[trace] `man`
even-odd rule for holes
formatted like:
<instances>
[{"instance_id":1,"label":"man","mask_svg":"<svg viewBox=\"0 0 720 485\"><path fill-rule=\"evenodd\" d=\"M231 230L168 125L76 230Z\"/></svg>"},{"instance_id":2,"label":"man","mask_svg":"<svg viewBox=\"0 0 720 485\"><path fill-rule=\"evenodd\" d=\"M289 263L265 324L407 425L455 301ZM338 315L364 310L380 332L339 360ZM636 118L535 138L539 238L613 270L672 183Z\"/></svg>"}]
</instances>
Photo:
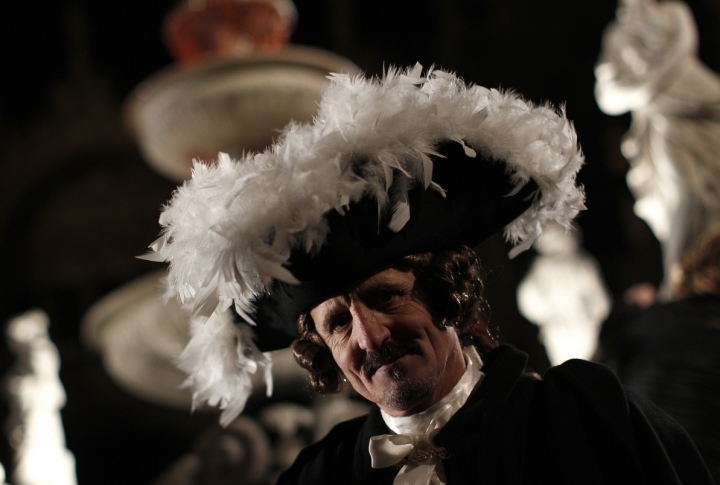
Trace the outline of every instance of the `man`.
<instances>
[{"instance_id":1,"label":"man","mask_svg":"<svg viewBox=\"0 0 720 485\"><path fill-rule=\"evenodd\" d=\"M685 431L650 405L628 397L606 369L577 361L548 372L544 381L524 373L526 356L511 347L495 345L484 323L478 261L470 248L504 227L507 237L518 244L510 256L530 246L547 220L567 226L583 206L583 193L574 180L583 160L571 125L562 115L546 107L535 107L512 94L466 85L452 74L434 70L422 76L420 65L403 73L391 70L381 80L334 76L312 125L291 125L273 147L235 163L223 155L216 166L196 164L193 179L178 190L161 218L165 234L151 246L159 259L170 261L169 289L195 309L191 340L180 359L198 400L221 406L226 424L242 410L250 388L249 374L270 363L262 352L292 346L298 361L311 371L311 384L323 392L337 391L344 379L360 394L376 405L367 417L340 424L323 441L305 450L279 483L677 483L712 483ZM233 322L227 309L232 306L244 322Z\"/></svg>"},{"instance_id":2,"label":"man","mask_svg":"<svg viewBox=\"0 0 720 485\"><path fill-rule=\"evenodd\" d=\"M470 247L433 255L415 255L371 277L346 294L326 300L300 318L301 337L292 345L300 362L311 371L314 388L321 390L329 375L339 370L357 392L378 405L368 416L339 425L323 441L303 451L293 467L277 483L392 483L399 484L430 483L646 483L710 483L705 467L683 429L646 402L626 394L608 368L573 360L548 372L543 380L523 372L527 356L505 345L492 350L487 339L475 339L487 332L476 304L465 305L465 312L442 312L439 305L430 303L427 295L444 291L431 283L443 278L442 271L406 261L424 259L461 281L477 278L477 272L457 275L457 268L443 263L449 259L462 260L466 269L476 268L477 261ZM311 365L326 348L338 366ZM462 349L458 335L487 352L481 360L471 345ZM450 299L465 297L460 287L449 291Z\"/></svg>"}]
</instances>

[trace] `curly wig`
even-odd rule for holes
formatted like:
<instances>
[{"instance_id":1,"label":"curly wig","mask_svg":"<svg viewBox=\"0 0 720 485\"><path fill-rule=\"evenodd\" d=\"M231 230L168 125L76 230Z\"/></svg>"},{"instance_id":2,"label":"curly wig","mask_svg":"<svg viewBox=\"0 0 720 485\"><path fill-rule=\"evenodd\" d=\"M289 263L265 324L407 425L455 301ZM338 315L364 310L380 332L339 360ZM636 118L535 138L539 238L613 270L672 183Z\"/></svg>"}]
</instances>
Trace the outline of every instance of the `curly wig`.
<instances>
[{"instance_id":1,"label":"curly wig","mask_svg":"<svg viewBox=\"0 0 720 485\"><path fill-rule=\"evenodd\" d=\"M459 248L432 253L423 253L406 256L392 266L397 269L412 272L423 291L429 311L444 326L454 326L463 346L475 345L482 354L498 346L495 335L489 330L487 323L489 307L483 296L483 272L475 252L469 246L460 246ZM298 317L298 328L300 335L291 346L296 361L310 372L310 383L312 388L321 393L338 393L342 388L342 377L340 369L335 362L330 350L317 332L311 315L307 312Z\"/></svg>"}]
</instances>

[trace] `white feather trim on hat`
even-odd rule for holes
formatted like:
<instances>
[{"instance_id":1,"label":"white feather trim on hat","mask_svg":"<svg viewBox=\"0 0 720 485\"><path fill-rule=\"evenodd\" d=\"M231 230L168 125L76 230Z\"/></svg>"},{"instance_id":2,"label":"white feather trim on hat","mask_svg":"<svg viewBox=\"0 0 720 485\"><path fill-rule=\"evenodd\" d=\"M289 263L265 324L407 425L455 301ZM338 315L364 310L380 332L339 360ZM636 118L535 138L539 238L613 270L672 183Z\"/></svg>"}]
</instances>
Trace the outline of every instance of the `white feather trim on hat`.
<instances>
[{"instance_id":1,"label":"white feather trim on hat","mask_svg":"<svg viewBox=\"0 0 720 485\"><path fill-rule=\"evenodd\" d=\"M190 375L182 385L193 389L193 409L206 402L221 409L220 424L226 427L241 413L252 390L253 385L250 375L255 373L259 367L263 367L268 396L272 395L272 361L269 355L261 353L254 342L252 329L247 325L238 325L233 323L228 311L216 313L207 319L191 319L191 330L192 338L178 359L178 367Z\"/></svg>"},{"instance_id":2,"label":"white feather trim on hat","mask_svg":"<svg viewBox=\"0 0 720 485\"><path fill-rule=\"evenodd\" d=\"M341 213L348 204L370 194L376 196L380 209L389 202L387 192L395 177L408 177L407 189L417 183L442 192L442 188L432 182L432 156L435 144L450 139L462 144L470 157L477 151L504 162L518 190L532 178L539 187L531 207L505 228L505 236L515 244L511 257L530 247L546 221L554 220L567 227L583 206L584 194L575 179L583 160L572 125L561 112L528 103L513 93L466 85L453 74L432 69L423 78L420 64L404 72L390 69L381 80L334 74L320 104L319 113L312 124L290 124L271 149L234 161L222 153L214 166L194 161L193 178L177 190L159 220L164 228L162 236L151 245L151 258L170 262L168 295L175 295L194 308L193 336L181 359L183 368L190 373L196 400L225 404L226 417L242 408L250 389L246 381L232 373L225 333L237 331L232 323L217 328L208 317L233 305L239 314L252 323L253 300L264 292L273 279L291 283L297 282L285 265L293 248L301 247L310 254L319 250L327 237L326 212L335 209ZM401 195L389 227L399 231L410 217ZM246 362L233 364L254 372L253 364Z\"/></svg>"}]
</instances>

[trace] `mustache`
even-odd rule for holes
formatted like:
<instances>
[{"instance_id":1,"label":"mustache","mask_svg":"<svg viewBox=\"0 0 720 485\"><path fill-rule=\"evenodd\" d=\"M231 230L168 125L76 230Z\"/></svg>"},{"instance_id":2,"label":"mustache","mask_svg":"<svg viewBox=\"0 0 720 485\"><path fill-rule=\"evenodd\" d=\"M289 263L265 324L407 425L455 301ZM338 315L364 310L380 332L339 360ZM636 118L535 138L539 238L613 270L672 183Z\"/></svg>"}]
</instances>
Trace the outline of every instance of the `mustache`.
<instances>
[{"instance_id":1,"label":"mustache","mask_svg":"<svg viewBox=\"0 0 720 485\"><path fill-rule=\"evenodd\" d=\"M412 354L420 354L420 349L419 345L415 340L409 339L397 340L391 339L386 341L376 350L367 352L365 361L362 365L361 370L369 379L381 367L396 360L405 355Z\"/></svg>"}]
</instances>

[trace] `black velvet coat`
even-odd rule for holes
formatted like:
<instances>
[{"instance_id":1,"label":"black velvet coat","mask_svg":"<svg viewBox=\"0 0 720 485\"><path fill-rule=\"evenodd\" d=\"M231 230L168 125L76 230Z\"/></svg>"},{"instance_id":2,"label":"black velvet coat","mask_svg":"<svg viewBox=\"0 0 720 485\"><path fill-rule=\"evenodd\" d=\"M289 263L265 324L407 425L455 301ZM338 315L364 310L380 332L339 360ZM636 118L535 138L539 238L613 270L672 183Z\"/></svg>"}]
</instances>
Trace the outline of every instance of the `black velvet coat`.
<instances>
[{"instance_id":1,"label":"black velvet coat","mask_svg":"<svg viewBox=\"0 0 720 485\"><path fill-rule=\"evenodd\" d=\"M453 456L443 461L448 485L465 484L597 484L700 485L713 483L694 445L684 430L671 418L652 404L626 391L607 367L578 360L569 361L548 371L542 381L524 372L527 355L509 346L501 346L483 357L485 378L463 406L434 439L435 444L451 452ZM368 445L371 436L389 433L378 408L374 406L368 415L339 424L321 441L303 450L292 467L279 478L278 484L391 484L398 470L392 467L381 469L371 469Z\"/></svg>"}]
</instances>

